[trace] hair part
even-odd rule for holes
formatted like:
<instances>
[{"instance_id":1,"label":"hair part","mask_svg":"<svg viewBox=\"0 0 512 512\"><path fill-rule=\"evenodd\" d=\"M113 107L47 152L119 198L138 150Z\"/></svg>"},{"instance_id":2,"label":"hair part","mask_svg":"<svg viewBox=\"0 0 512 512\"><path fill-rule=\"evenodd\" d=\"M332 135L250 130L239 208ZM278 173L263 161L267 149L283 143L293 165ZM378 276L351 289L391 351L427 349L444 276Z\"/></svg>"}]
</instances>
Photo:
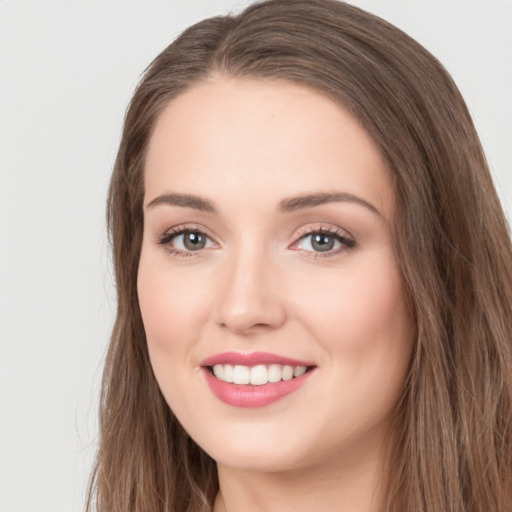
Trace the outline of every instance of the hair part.
<instances>
[{"instance_id":1,"label":"hair part","mask_svg":"<svg viewBox=\"0 0 512 512\"><path fill-rule=\"evenodd\" d=\"M130 102L111 181L108 200L108 221L118 297L117 314L104 370L100 411L100 444L86 509L101 512L211 511L218 486L215 462L189 438L163 399L151 368L137 296L136 281L143 230L144 166L149 140L160 113L174 98L195 85L215 77L283 81L303 85L332 99L355 117L377 144L392 176L396 197L396 220L391 230L408 300L416 322L416 343L404 392L396 408L395 423L382 473L386 512L503 512L512 510L512 255L507 225L472 120L457 87L441 64L417 42L380 18L337 0L270 0L251 5L239 15L211 18L192 26L160 54L147 69Z\"/></svg>"}]
</instances>

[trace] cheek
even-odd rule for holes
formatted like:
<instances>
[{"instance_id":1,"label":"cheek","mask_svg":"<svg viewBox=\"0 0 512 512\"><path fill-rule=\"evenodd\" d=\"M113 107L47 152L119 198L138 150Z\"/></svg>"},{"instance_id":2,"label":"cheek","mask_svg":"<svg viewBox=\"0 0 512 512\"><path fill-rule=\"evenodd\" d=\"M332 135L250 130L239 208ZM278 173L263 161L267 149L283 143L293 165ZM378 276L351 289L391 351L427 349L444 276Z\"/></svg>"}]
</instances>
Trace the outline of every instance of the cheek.
<instances>
[{"instance_id":1,"label":"cheek","mask_svg":"<svg viewBox=\"0 0 512 512\"><path fill-rule=\"evenodd\" d=\"M138 299L145 331L151 365L160 388L167 402L179 417L186 420L189 415L189 405L195 401L196 390L190 380L190 370L197 366L196 342L201 336L206 314L207 290L190 281L185 272L171 271L166 256L143 248L139 268L137 282Z\"/></svg>"},{"instance_id":2,"label":"cheek","mask_svg":"<svg viewBox=\"0 0 512 512\"><path fill-rule=\"evenodd\" d=\"M147 341L149 355L152 367L160 388L168 404L172 406L174 412L187 411L188 404L195 402L194 396L195 388L190 382L191 370L197 367L198 360L197 351L197 340L201 338L207 316L208 287L198 286L199 282L190 282L190 276L187 272L172 271L166 255L142 249L137 282L139 303ZM194 376L198 376L200 372L193 372ZM186 414L181 414L186 419Z\"/></svg>"},{"instance_id":3,"label":"cheek","mask_svg":"<svg viewBox=\"0 0 512 512\"><path fill-rule=\"evenodd\" d=\"M297 289L292 292L295 307L303 310L300 316L309 321L316 331L322 334L321 339L339 339L358 347L365 338L376 339L389 337L405 328L410 328L411 316L406 307L400 275L393 254L386 251L378 251L363 258L355 259L338 272L330 272L323 275L316 274L312 279L306 277ZM303 282L307 279L311 282Z\"/></svg>"},{"instance_id":4,"label":"cheek","mask_svg":"<svg viewBox=\"0 0 512 512\"><path fill-rule=\"evenodd\" d=\"M143 249L139 266L137 285L139 303L150 350L153 348L171 351L175 349L186 348L186 339L192 339L198 335L206 314L206 303L209 295L207 287L203 285L199 287L197 282L190 282L188 273L176 271L171 272L170 267L164 256L152 253Z\"/></svg>"},{"instance_id":5,"label":"cheek","mask_svg":"<svg viewBox=\"0 0 512 512\"><path fill-rule=\"evenodd\" d=\"M311 413L324 427L325 439L338 439L341 446L346 437L351 438L381 425L387 428L387 421L403 390L414 342L414 326L404 298L401 278L392 252L383 257L379 252L379 259L367 258L345 268L338 274L312 284L308 287L318 292L311 294L311 301L301 303L303 319L311 337L321 346L323 355L323 381L331 393L319 394Z\"/></svg>"},{"instance_id":6,"label":"cheek","mask_svg":"<svg viewBox=\"0 0 512 512\"><path fill-rule=\"evenodd\" d=\"M343 381L343 386L371 394L392 396L402 386L409 363L414 339L414 325L405 300L401 278L393 253L388 250L371 252L364 258L359 258L338 273L334 273L309 283L307 287L311 292L308 300L302 286L302 297L297 289L295 293L296 315L302 318L311 335L323 349L324 355L333 371L332 378Z\"/></svg>"}]
</instances>

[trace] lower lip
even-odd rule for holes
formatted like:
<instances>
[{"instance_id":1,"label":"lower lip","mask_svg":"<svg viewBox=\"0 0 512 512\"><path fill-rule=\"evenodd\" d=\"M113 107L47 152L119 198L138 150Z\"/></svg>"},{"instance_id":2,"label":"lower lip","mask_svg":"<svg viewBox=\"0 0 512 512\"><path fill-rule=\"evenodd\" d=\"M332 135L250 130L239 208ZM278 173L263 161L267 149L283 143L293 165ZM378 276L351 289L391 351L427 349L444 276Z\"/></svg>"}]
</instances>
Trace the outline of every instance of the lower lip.
<instances>
[{"instance_id":1,"label":"lower lip","mask_svg":"<svg viewBox=\"0 0 512 512\"><path fill-rule=\"evenodd\" d=\"M203 372L209 387L219 400L229 405L244 408L256 408L266 406L292 393L302 386L313 371L309 371L299 377L293 378L287 381L281 381L258 386L254 385L241 385L225 382L215 377L208 368L203 368Z\"/></svg>"}]
</instances>

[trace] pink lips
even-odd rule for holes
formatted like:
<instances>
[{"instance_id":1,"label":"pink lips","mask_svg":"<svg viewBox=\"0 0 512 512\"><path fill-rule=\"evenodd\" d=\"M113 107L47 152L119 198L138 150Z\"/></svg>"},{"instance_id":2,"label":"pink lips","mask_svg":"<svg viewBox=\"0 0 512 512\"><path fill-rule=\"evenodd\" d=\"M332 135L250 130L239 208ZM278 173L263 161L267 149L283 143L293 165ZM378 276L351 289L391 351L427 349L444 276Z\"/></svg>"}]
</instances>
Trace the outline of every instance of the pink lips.
<instances>
[{"instance_id":1,"label":"pink lips","mask_svg":"<svg viewBox=\"0 0 512 512\"><path fill-rule=\"evenodd\" d=\"M229 405L237 407L253 408L262 407L282 398L296 390L306 382L312 372L308 371L302 375L289 380L270 383L259 386L228 383L216 378L209 369L216 364L225 364L249 366L277 364L284 365L313 367L313 363L279 356L275 354L259 352L248 353L226 352L208 358L200 363L207 383L211 391L223 402Z\"/></svg>"},{"instance_id":2,"label":"pink lips","mask_svg":"<svg viewBox=\"0 0 512 512\"><path fill-rule=\"evenodd\" d=\"M314 366L314 364L310 362L306 362L281 356L275 354L262 352L243 353L241 352L227 352L215 355L206 359L199 364L202 366L212 366L216 364L226 364L250 366L254 366L260 364L277 364L295 366Z\"/></svg>"}]
</instances>

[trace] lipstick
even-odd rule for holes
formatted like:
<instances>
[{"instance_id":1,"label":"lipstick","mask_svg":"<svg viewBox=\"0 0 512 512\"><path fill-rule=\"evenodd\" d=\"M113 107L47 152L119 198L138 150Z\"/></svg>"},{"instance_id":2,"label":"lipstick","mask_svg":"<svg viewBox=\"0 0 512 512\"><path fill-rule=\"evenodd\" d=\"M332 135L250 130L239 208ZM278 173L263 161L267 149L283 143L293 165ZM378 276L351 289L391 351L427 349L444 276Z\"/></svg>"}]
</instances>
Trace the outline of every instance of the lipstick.
<instances>
[{"instance_id":1,"label":"lipstick","mask_svg":"<svg viewBox=\"0 0 512 512\"><path fill-rule=\"evenodd\" d=\"M235 352L225 352L208 358L201 362L201 368L207 384L216 397L223 402L231 406L251 408L263 407L290 394L305 384L316 366L311 362L294 359L270 353L258 352L247 353Z\"/></svg>"}]
</instances>

